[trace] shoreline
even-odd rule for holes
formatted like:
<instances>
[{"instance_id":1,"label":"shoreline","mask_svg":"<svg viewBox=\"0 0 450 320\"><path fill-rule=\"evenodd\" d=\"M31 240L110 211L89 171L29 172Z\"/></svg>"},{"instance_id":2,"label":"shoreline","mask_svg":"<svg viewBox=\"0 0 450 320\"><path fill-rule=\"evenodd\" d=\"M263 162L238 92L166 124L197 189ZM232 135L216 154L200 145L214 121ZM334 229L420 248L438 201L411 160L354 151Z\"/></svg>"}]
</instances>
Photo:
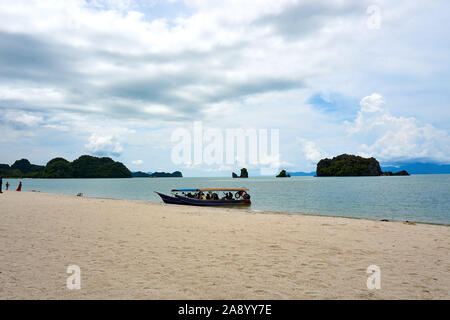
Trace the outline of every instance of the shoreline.
<instances>
[{"instance_id":1,"label":"shoreline","mask_svg":"<svg viewBox=\"0 0 450 320\"><path fill-rule=\"evenodd\" d=\"M0 235L2 242L0 249L0 299L442 299L450 299L450 279L449 228L442 225L391 223L373 220L294 214L262 213L248 210L168 205L140 201L82 197L51 193L6 191L0 198ZM66 289L67 268L72 264L81 268L81 290ZM381 268L381 290L369 290L366 285L368 275L365 269L375 264Z\"/></svg>"},{"instance_id":2,"label":"shoreline","mask_svg":"<svg viewBox=\"0 0 450 320\"><path fill-rule=\"evenodd\" d=\"M326 217L346 219L350 219L372 221L395 223L409 223L431 225L441 226L445 226L450 227L450 224L429 222L403 220L399 220L385 219L389 221L385 221L377 219L373 219L362 217L339 216L335 215L319 214L299 212L280 211L266 210L258 210L260 209L253 210L245 208L223 207L207 207L213 209L221 209L236 210L236 212L259 213L263 214L286 215L294 215L318 217ZM120 198L115 198L88 196L83 195L82 198L88 198L92 199L126 201L141 203L147 203L164 206L173 206L165 203L148 200L140 200ZM64 193L54 193L42 191L34 190L28 190L20 192L30 192L46 194L53 195L59 195L71 197L77 197L76 195L72 195ZM197 206L197 208L202 208L201 206Z\"/></svg>"}]
</instances>

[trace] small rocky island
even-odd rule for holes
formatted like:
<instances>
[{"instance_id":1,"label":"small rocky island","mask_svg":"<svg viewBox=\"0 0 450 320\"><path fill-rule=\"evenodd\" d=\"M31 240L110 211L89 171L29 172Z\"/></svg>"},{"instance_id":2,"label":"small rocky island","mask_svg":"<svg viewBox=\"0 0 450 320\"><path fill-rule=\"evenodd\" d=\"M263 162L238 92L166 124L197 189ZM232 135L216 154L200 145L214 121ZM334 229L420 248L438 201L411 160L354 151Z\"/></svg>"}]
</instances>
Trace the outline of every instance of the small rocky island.
<instances>
[{"instance_id":1,"label":"small rocky island","mask_svg":"<svg viewBox=\"0 0 450 320\"><path fill-rule=\"evenodd\" d=\"M246 168L242 168L241 171L241 172L240 176L239 176L233 172L232 173L232 178L248 178L248 172Z\"/></svg>"},{"instance_id":2,"label":"small rocky island","mask_svg":"<svg viewBox=\"0 0 450 320\"><path fill-rule=\"evenodd\" d=\"M390 171L386 171L381 175L386 176L407 176L411 175L405 170L404 170L394 173Z\"/></svg>"},{"instance_id":3,"label":"small rocky island","mask_svg":"<svg viewBox=\"0 0 450 320\"><path fill-rule=\"evenodd\" d=\"M331 159L323 159L318 162L316 173L317 177L362 176L394 176L409 175L409 173L404 170L396 173L388 172L382 172L379 162L374 158L364 158L359 156L343 154Z\"/></svg>"},{"instance_id":4,"label":"small rocky island","mask_svg":"<svg viewBox=\"0 0 450 320\"><path fill-rule=\"evenodd\" d=\"M179 177L179 178L183 177L181 172L179 171L174 171L173 173L159 172L154 172L148 176L151 178L160 177L165 177L163 178L170 177Z\"/></svg>"},{"instance_id":5,"label":"small rocky island","mask_svg":"<svg viewBox=\"0 0 450 320\"><path fill-rule=\"evenodd\" d=\"M291 177L289 173L286 172L286 170L281 170L280 173L275 177L280 178Z\"/></svg>"},{"instance_id":6,"label":"small rocky island","mask_svg":"<svg viewBox=\"0 0 450 320\"><path fill-rule=\"evenodd\" d=\"M151 173L152 172L148 173L140 171L135 171L137 172L131 172L133 178L146 178L150 177Z\"/></svg>"}]
</instances>

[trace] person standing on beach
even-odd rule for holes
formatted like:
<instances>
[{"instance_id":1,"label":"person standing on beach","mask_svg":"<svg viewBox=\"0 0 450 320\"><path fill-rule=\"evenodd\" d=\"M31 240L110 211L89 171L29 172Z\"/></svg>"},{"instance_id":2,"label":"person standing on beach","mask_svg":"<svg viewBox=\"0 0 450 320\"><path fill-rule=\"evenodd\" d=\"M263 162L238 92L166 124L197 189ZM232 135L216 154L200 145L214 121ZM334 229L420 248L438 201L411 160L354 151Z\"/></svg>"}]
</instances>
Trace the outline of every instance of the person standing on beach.
<instances>
[{"instance_id":1,"label":"person standing on beach","mask_svg":"<svg viewBox=\"0 0 450 320\"><path fill-rule=\"evenodd\" d=\"M0 193L4 193L2 191L2 182L3 184L2 178L3 178L1 174L0 175Z\"/></svg>"},{"instance_id":2,"label":"person standing on beach","mask_svg":"<svg viewBox=\"0 0 450 320\"><path fill-rule=\"evenodd\" d=\"M7 181L5 185L6 188L4 189L8 190L9 186L9 184Z\"/></svg>"},{"instance_id":3,"label":"person standing on beach","mask_svg":"<svg viewBox=\"0 0 450 320\"><path fill-rule=\"evenodd\" d=\"M21 191L22 186L22 182L19 182L19 183L18 187L16 191Z\"/></svg>"}]
</instances>

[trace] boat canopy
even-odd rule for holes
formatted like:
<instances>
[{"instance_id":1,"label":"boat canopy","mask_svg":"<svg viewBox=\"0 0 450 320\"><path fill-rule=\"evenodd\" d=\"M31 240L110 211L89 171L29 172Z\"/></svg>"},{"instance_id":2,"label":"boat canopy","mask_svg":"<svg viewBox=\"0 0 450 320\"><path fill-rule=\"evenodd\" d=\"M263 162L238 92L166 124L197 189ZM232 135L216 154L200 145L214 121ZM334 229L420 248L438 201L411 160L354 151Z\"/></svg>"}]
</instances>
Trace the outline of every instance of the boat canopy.
<instances>
[{"instance_id":1,"label":"boat canopy","mask_svg":"<svg viewBox=\"0 0 450 320\"><path fill-rule=\"evenodd\" d=\"M213 191L248 191L248 189L246 188L201 188L197 189L172 189L171 192L195 192L200 191L204 192Z\"/></svg>"},{"instance_id":2,"label":"boat canopy","mask_svg":"<svg viewBox=\"0 0 450 320\"><path fill-rule=\"evenodd\" d=\"M246 188L201 188L203 189L198 189L198 191L248 191L248 189Z\"/></svg>"}]
</instances>

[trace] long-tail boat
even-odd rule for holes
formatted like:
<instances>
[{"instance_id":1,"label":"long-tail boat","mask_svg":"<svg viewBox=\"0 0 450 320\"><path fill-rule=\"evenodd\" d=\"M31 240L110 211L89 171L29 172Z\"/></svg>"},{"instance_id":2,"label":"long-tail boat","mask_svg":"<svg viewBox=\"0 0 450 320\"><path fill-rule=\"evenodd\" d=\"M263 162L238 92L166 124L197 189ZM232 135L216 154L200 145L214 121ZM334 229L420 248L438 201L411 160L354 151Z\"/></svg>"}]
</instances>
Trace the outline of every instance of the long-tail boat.
<instances>
[{"instance_id":1,"label":"long-tail boat","mask_svg":"<svg viewBox=\"0 0 450 320\"><path fill-rule=\"evenodd\" d=\"M251 203L247 188L200 188L198 189L175 189L171 190L172 196L167 195L159 192L154 191L160 196L164 203L173 204L178 204L200 206L227 206L246 205L250 205Z\"/></svg>"}]
</instances>

